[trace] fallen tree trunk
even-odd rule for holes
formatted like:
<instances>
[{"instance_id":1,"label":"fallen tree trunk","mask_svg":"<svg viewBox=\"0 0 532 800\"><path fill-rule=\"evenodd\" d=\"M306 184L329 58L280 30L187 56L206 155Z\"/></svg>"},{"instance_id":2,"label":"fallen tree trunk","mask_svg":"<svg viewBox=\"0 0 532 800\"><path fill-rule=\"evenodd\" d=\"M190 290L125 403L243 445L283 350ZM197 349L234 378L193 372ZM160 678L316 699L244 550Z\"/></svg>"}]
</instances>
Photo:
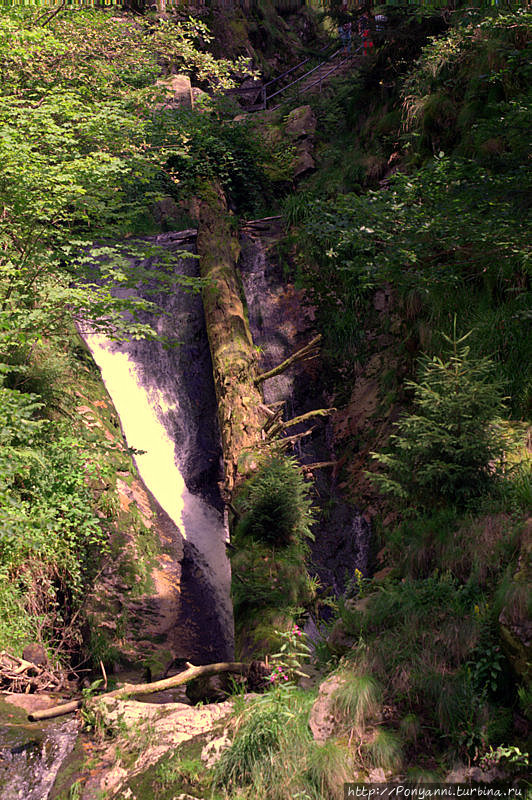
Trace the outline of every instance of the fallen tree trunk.
<instances>
[{"instance_id":1,"label":"fallen tree trunk","mask_svg":"<svg viewBox=\"0 0 532 800\"><path fill-rule=\"evenodd\" d=\"M249 664L242 662L221 662L213 664L200 666L187 665L187 670L172 677L150 683L138 684L126 684L118 689L96 696L92 700L99 700L112 697L117 698L151 694L181 685L201 676L208 676L226 672L245 674L249 668ZM83 701L79 699L28 714L29 721L37 721L65 715L74 711L81 707Z\"/></svg>"},{"instance_id":2,"label":"fallen tree trunk","mask_svg":"<svg viewBox=\"0 0 532 800\"><path fill-rule=\"evenodd\" d=\"M203 291L203 300L207 332L211 352L224 459L225 485L229 499L237 483L246 474L245 455L258 451L262 439L261 430L269 415L265 412L261 393L255 384L256 372L256 358L252 339L242 301L236 266L240 250L236 233L231 223L223 193L217 185L209 183L202 193L196 211L198 223L197 251L200 257L200 275L207 283Z\"/></svg>"}]
</instances>

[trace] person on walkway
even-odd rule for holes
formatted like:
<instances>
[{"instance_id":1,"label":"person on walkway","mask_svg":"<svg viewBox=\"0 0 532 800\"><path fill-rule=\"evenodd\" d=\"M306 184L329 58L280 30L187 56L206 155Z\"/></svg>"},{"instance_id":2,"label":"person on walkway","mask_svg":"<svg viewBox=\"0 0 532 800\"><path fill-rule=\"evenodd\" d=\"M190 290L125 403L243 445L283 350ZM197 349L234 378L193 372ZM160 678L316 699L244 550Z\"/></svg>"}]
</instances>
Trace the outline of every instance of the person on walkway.
<instances>
[{"instance_id":1,"label":"person on walkway","mask_svg":"<svg viewBox=\"0 0 532 800\"><path fill-rule=\"evenodd\" d=\"M388 19L386 15L382 13L375 15L375 29L377 36L383 38L386 30L387 22L388 24Z\"/></svg>"},{"instance_id":2,"label":"person on walkway","mask_svg":"<svg viewBox=\"0 0 532 800\"><path fill-rule=\"evenodd\" d=\"M346 57L351 51L352 25L352 23L348 21L340 25L338 31L341 44L343 48L343 53Z\"/></svg>"},{"instance_id":3,"label":"person on walkway","mask_svg":"<svg viewBox=\"0 0 532 800\"><path fill-rule=\"evenodd\" d=\"M363 55L366 56L370 53L374 46L370 25L370 19L368 13L365 11L359 19L358 28L362 41L363 47Z\"/></svg>"}]
</instances>

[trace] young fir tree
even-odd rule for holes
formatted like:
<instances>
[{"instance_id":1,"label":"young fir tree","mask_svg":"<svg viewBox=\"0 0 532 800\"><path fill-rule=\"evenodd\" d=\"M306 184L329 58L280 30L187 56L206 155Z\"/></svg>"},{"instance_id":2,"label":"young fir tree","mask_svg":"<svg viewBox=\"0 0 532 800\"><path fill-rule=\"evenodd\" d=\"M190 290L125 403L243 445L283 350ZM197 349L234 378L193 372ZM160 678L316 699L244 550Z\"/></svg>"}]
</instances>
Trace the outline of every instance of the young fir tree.
<instances>
[{"instance_id":1,"label":"young fir tree","mask_svg":"<svg viewBox=\"0 0 532 800\"><path fill-rule=\"evenodd\" d=\"M450 352L446 359L422 357L419 382L409 381L408 385L415 390L414 411L404 416L397 424L389 452L372 454L384 467L383 474L371 475L373 482L385 492L425 508L446 504L464 507L471 499L483 494L500 475L499 462L504 450L504 441L500 424L500 416L504 408L499 385L493 374L493 364L489 358L474 358L465 342L470 333L457 340L455 331L453 338L445 337L450 345Z\"/></svg>"}]
</instances>

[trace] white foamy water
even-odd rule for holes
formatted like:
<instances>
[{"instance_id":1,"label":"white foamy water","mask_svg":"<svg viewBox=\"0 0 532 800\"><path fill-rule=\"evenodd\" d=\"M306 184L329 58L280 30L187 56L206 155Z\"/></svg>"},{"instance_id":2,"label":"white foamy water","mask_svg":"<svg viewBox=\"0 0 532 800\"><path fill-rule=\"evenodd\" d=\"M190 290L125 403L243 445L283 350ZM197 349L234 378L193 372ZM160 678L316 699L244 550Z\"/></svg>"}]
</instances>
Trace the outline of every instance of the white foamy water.
<instances>
[{"instance_id":1,"label":"white foamy water","mask_svg":"<svg viewBox=\"0 0 532 800\"><path fill-rule=\"evenodd\" d=\"M128 446L144 452L134 456L141 479L179 529L184 539L196 547L208 570L207 578L214 589L221 605L221 615L227 626L232 627L232 611L230 599L230 567L225 548L227 534L221 515L200 496L192 494L187 488L178 463L175 444L164 422L170 412L179 413L178 401L150 383L140 364L136 363L127 351L127 345L118 345L100 334L83 332L83 337L101 371L103 381L117 411Z\"/></svg>"}]
</instances>

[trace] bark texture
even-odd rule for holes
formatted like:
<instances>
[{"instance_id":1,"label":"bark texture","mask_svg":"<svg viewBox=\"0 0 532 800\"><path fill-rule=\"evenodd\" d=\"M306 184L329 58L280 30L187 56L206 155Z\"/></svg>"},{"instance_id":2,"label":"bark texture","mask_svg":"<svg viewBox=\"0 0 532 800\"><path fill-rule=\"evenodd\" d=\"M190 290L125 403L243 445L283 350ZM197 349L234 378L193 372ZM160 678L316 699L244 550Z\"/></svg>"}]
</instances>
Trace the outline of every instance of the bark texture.
<instances>
[{"instance_id":1,"label":"bark texture","mask_svg":"<svg viewBox=\"0 0 532 800\"><path fill-rule=\"evenodd\" d=\"M203 291L203 297L206 325L211 353L224 458L225 486L229 499L240 480L246 476L254 462L253 456L261 446L263 425L268 416L263 405L262 395L255 382L257 376L256 359L251 335L242 300L236 265L240 251L236 231L232 225L222 191L214 184L209 184L204 190L197 206L198 228L197 251L200 257L200 274L208 282Z\"/></svg>"},{"instance_id":2,"label":"bark texture","mask_svg":"<svg viewBox=\"0 0 532 800\"><path fill-rule=\"evenodd\" d=\"M208 676L228 672L243 674L247 674L250 665L242 662L222 662L214 664L199 666L188 664L185 671L175 676L150 683L138 684L126 684L120 688L94 697L95 701L111 697L122 698L155 693L187 683L199 677ZM28 715L29 721L36 721L65 715L74 711L82 706L83 700L77 699L60 705L34 712Z\"/></svg>"}]
</instances>

